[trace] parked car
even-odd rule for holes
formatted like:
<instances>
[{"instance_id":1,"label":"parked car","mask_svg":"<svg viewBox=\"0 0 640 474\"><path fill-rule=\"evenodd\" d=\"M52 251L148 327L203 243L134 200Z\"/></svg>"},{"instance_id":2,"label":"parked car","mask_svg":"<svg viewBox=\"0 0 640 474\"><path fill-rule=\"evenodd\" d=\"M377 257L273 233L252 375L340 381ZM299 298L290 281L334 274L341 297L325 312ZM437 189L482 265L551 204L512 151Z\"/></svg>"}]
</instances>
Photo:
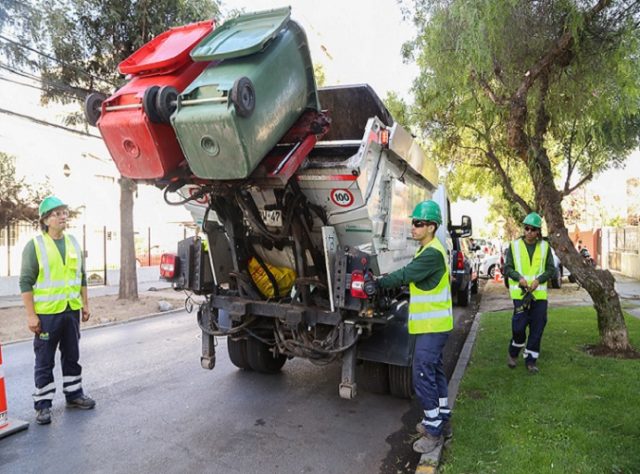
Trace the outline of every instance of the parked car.
<instances>
[{"instance_id":1,"label":"parked car","mask_svg":"<svg viewBox=\"0 0 640 474\"><path fill-rule=\"evenodd\" d=\"M501 254L495 254L493 255L485 255L485 257L480 260L479 269L479 277L482 277L492 279L495 277L495 272L497 268L500 268L501 262Z\"/></svg>"},{"instance_id":2,"label":"parked car","mask_svg":"<svg viewBox=\"0 0 640 474\"><path fill-rule=\"evenodd\" d=\"M478 293L478 270L479 262L471 248L468 238L459 237L455 232L451 232L452 246L451 273L452 281L451 288L454 304L461 306L468 306L472 294Z\"/></svg>"}]
</instances>

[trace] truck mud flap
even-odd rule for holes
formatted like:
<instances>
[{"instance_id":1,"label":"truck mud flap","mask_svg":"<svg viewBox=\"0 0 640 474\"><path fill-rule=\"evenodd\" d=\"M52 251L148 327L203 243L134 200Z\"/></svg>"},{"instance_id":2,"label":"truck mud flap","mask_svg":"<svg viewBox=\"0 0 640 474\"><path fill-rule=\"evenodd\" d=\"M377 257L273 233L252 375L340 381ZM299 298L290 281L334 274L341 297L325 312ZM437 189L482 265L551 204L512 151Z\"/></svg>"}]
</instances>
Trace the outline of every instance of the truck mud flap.
<instances>
[{"instance_id":1,"label":"truck mud flap","mask_svg":"<svg viewBox=\"0 0 640 474\"><path fill-rule=\"evenodd\" d=\"M365 360L406 367L411 365L415 343L415 336L409 334L407 329L408 311L408 301L404 300L396 304L390 309L389 314L393 316L385 326L378 326L371 336L358 342L357 358L361 360Z\"/></svg>"}]
</instances>

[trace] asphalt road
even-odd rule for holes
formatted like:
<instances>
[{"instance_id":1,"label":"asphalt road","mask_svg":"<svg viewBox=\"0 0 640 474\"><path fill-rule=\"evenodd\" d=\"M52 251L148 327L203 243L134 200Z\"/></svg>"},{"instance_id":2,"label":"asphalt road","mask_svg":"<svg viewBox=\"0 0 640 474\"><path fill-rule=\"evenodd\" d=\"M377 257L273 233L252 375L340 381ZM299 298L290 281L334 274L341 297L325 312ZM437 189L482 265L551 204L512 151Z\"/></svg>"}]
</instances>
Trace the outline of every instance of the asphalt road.
<instances>
[{"instance_id":1,"label":"asphalt road","mask_svg":"<svg viewBox=\"0 0 640 474\"><path fill-rule=\"evenodd\" d=\"M212 371L203 370L199 364L200 336L194 315L183 312L130 323L84 331L81 342L84 388L98 403L93 411L65 409L59 367L54 371L59 387L53 406L53 423L47 426L35 425L31 397L33 386L33 356L31 343L12 344L2 348L10 417L31 422L29 429L0 440L0 472L24 473L39 472L91 473L148 472L265 473L381 473L413 472L419 457L411 451L413 428L421 413L415 402L361 392L354 401L339 399L340 366L317 367L302 359L289 360L279 375L264 375L237 370L228 360L225 339L219 339L216 368ZM472 309L455 309L456 328L447 348L447 373L451 373L473 314Z\"/></svg>"}]
</instances>

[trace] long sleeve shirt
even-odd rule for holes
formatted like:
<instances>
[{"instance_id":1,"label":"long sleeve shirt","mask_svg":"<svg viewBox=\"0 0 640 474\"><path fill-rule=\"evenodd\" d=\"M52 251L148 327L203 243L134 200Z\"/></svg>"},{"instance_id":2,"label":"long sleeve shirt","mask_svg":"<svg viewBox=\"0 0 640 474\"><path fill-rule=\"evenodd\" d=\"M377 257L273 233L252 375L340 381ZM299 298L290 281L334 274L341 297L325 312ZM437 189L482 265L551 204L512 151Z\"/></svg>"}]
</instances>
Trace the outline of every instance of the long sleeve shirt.
<instances>
[{"instance_id":1,"label":"long sleeve shirt","mask_svg":"<svg viewBox=\"0 0 640 474\"><path fill-rule=\"evenodd\" d=\"M421 290L426 291L433 289L437 286L445 272L446 264L443 255L436 249L431 247L424 250L418 257L414 257L413 260L404 267L389 274L383 276L378 281L379 286L383 288L393 288L406 285L412 282Z\"/></svg>"},{"instance_id":2,"label":"long sleeve shirt","mask_svg":"<svg viewBox=\"0 0 640 474\"><path fill-rule=\"evenodd\" d=\"M546 260L544 272L537 276L538 283L544 283L554 277L556 272L553 256L549 247L548 255ZM505 275L511 279L518 281L522 276L516 271L512 251L510 245L506 252L505 259ZM529 245L523 240L528 253L531 262L536 246L539 242Z\"/></svg>"},{"instance_id":3,"label":"long sleeve shirt","mask_svg":"<svg viewBox=\"0 0 640 474\"><path fill-rule=\"evenodd\" d=\"M22 253L21 271L19 280L19 284L21 293L31 292L37 280L39 272L39 267L35 247L33 240L30 240L25 246ZM64 264L66 250L65 239L63 238L54 241L61 255ZM83 258L81 265L81 286L87 287Z\"/></svg>"}]
</instances>

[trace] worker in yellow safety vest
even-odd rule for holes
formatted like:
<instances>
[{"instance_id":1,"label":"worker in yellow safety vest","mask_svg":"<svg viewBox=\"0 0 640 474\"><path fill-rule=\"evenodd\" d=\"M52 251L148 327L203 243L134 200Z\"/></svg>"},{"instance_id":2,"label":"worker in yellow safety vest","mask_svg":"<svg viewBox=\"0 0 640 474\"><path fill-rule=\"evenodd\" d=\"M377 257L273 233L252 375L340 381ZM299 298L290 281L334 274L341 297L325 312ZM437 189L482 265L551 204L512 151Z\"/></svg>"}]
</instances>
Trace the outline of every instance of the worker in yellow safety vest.
<instances>
[{"instance_id":1,"label":"worker in yellow safety vest","mask_svg":"<svg viewBox=\"0 0 640 474\"><path fill-rule=\"evenodd\" d=\"M515 369L520 351L524 347L525 366L529 373L534 374L538 373L537 361L539 357L541 340L547 321L547 282L555 277L555 266L548 242L541 237L542 219L539 214L532 212L526 216L523 222L524 228L524 235L512 242L506 253L505 271L511 298L514 304L514 312L512 318L512 337L508 350L507 366ZM529 327L528 339L526 332Z\"/></svg>"},{"instance_id":2,"label":"worker in yellow safety vest","mask_svg":"<svg viewBox=\"0 0 640 474\"><path fill-rule=\"evenodd\" d=\"M85 322L89 320L90 315L87 296L86 277L83 266L83 255L77 240L64 232L69 214L67 206L54 195L44 198L39 207L39 220L42 233L28 242L23 250L21 272L19 283L26 312L28 328L34 333L35 371L35 390L33 397L37 424L47 424L51 423L51 408L56 389L53 374L56 350L60 347L63 381L63 390L68 408L94 409L95 401L83 393L81 370L79 363L80 318Z\"/></svg>"},{"instance_id":3,"label":"worker in yellow safety vest","mask_svg":"<svg viewBox=\"0 0 640 474\"><path fill-rule=\"evenodd\" d=\"M409 333L416 335L413 362L413 379L414 389L423 409L424 419L415 427L422 436L413 445L414 450L421 453L428 453L442 445L444 439L452 436L450 421L451 413L448 402L448 389L446 376L444 372L442 352L453 326L452 300L450 286L450 273L446 250L435 235L438 226L442 224L442 216L440 208L436 202L429 200L418 204L413 211L411 235L420 245L413 259L408 265L377 280L376 285L381 288L391 288L408 285L410 290L408 325Z\"/></svg>"}]
</instances>

